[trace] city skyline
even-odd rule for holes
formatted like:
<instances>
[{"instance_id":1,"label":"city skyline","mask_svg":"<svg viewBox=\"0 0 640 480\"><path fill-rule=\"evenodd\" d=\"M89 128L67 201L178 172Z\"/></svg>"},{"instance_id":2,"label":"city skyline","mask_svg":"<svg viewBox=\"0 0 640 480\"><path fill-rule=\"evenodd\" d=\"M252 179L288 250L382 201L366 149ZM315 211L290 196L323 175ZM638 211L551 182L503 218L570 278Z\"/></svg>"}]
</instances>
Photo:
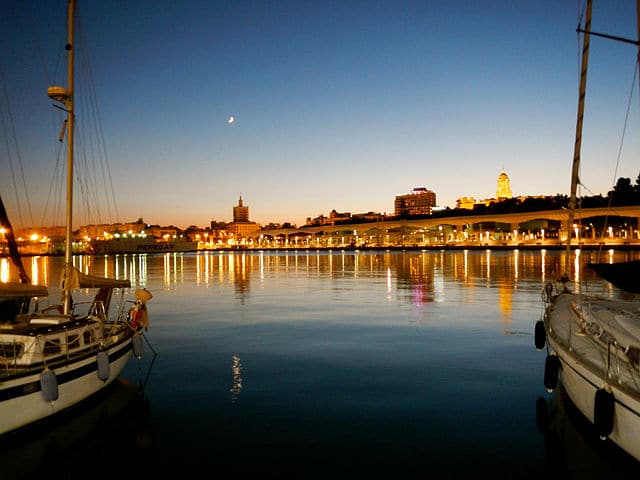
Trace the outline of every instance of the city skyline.
<instances>
[{"instance_id":1,"label":"city skyline","mask_svg":"<svg viewBox=\"0 0 640 480\"><path fill-rule=\"evenodd\" d=\"M232 220L232 205L240 195L251 208L251 220L261 224L280 223L304 224L307 218L335 211L392 213L394 197L421 185L436 193L438 206L454 208L458 197L492 198L498 173L504 169L510 177L513 196L568 194L574 142L581 45L576 33L581 3L565 2L359 2L317 4L312 2L183 2L103 2L79 0L78 40L90 43L91 64L118 209L110 220L126 222L140 217L151 223L184 227ZM48 2L37 7L11 0L0 23L5 54L0 61L1 115L5 136L14 131L20 153L2 154L0 190L17 226L38 225L45 207L58 147L59 117L46 95L47 85L64 83L65 9ZM634 47L602 39L592 39L588 80L581 176L585 195L607 194L618 177L637 178L638 135L629 135L621 142L636 58ZM635 1L594 2L592 29L635 39ZM20 159L31 201L32 220L13 187L20 184ZM636 112L628 119L628 131L638 127ZM88 224L80 211L74 224ZM111 223L107 215L94 221Z\"/></svg>"}]
</instances>

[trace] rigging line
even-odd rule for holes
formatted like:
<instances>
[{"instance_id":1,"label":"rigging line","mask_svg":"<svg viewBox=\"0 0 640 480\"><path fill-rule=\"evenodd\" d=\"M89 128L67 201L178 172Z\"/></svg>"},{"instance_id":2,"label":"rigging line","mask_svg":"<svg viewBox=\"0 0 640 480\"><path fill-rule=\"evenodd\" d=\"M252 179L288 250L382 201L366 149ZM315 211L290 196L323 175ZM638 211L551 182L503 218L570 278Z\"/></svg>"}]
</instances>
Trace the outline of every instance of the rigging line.
<instances>
[{"instance_id":1,"label":"rigging line","mask_svg":"<svg viewBox=\"0 0 640 480\"><path fill-rule=\"evenodd\" d=\"M95 171L101 171L103 181L101 182L104 189L103 193L107 208L108 223L113 223L112 216L112 208L115 213L116 219L119 217L112 175L106 147L106 143L102 126L98 97L96 93L92 67L90 59L90 53L87 42L82 43L86 45L82 52L82 72L87 93L86 97L83 104L87 112L87 117L91 117L92 125L94 125L95 133L97 155L98 159L95 163L99 164L99 170L96 165ZM96 178L94 177L96 201L96 208L99 209L102 202L98 202L99 195ZM82 22L78 22L78 33L81 39L84 38L84 32L82 28ZM92 133L91 138L95 135Z\"/></svg>"},{"instance_id":2,"label":"rigging line","mask_svg":"<svg viewBox=\"0 0 640 480\"><path fill-rule=\"evenodd\" d=\"M100 140L101 132L101 128L99 120L99 115L97 112L95 86L92 75L91 67L86 48L85 50L82 64L83 66L83 76L87 94L84 99L83 105L91 122L92 128L89 136L91 151L94 152L94 139L95 141L95 150L97 150L97 160L96 155L92 155L93 171L96 172L100 171L102 175L102 185L105 190L105 195L107 214L110 220L110 199L106 190L106 176L104 171L103 150L103 141ZM95 196L96 206L96 210L100 219L102 202L99 201L101 191L98 187L99 181L97 175L93 175L93 191Z\"/></svg>"},{"instance_id":3,"label":"rigging line","mask_svg":"<svg viewBox=\"0 0 640 480\"><path fill-rule=\"evenodd\" d=\"M2 80L3 89L6 105L7 117L16 154L20 177L25 198L27 209L28 217L27 221L33 224L33 216L24 171L23 164L16 132L15 124L11 107L10 98L7 89L7 85L2 68L0 68L0 80ZM21 202L19 196L10 146L8 137L5 134L5 139L7 146L7 150L16 200L16 204L20 220L23 226L25 225L22 216ZM3 115L3 130L7 131L4 124L5 120Z\"/></svg>"},{"instance_id":4,"label":"rigging line","mask_svg":"<svg viewBox=\"0 0 640 480\"><path fill-rule=\"evenodd\" d=\"M76 161L78 166L82 168L82 176L78 168L78 183L81 190L85 216L89 221L89 223L96 223L92 215L97 214L98 220L101 216L101 203L99 199L98 181L95 174L90 173L97 171L95 160L92 128L88 129L89 133L79 127L85 123L77 122L78 130L77 140L78 140ZM79 110L83 113L85 110L90 113L90 108L87 107L86 99L83 97L79 99L81 104L77 104ZM92 117L88 113L85 117ZM93 202L94 207L90 208Z\"/></svg>"},{"instance_id":5,"label":"rigging line","mask_svg":"<svg viewBox=\"0 0 640 480\"><path fill-rule=\"evenodd\" d=\"M56 141L57 147L56 160L52 180L50 183L48 195L44 207L41 222L40 224L44 226L47 215L52 198L59 198L58 193L63 190L61 185L63 176L61 172L61 154L64 143ZM57 205L52 205L52 217L49 223L52 226L56 226L59 222L61 209L59 204Z\"/></svg>"},{"instance_id":6,"label":"rigging line","mask_svg":"<svg viewBox=\"0 0 640 480\"><path fill-rule=\"evenodd\" d=\"M634 72L629 95L627 106L620 142L618 149L612 184L612 189L608 197L607 212L611 210L613 198L615 194L616 178L617 177L622 155L623 146L628 124L634 91L640 65L638 57L637 56L634 68ZM606 230L608 222L609 213L607 213L604 219L603 230ZM598 251L598 257L601 255L602 245L600 245Z\"/></svg>"}]
</instances>

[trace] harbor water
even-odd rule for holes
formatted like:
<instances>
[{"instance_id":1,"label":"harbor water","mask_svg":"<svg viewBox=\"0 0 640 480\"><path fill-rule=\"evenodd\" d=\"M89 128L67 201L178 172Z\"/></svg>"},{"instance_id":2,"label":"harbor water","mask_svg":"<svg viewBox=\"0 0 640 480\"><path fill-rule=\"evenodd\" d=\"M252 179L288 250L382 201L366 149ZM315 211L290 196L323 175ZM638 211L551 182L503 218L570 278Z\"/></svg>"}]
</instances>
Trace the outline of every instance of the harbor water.
<instances>
[{"instance_id":1,"label":"harbor water","mask_svg":"<svg viewBox=\"0 0 640 480\"><path fill-rule=\"evenodd\" d=\"M640 465L595 435L559 390L547 393L542 382L546 351L534 347L534 323L543 316L542 287L560 276L567 259L565 251L423 251L291 250L181 253L76 257L77 266L92 273L131 279L134 288L145 287L154 295L149 303L150 323L141 360L133 357L118 382L93 401L40 426L0 439L0 478L84 478L96 455L104 457L104 472L91 472L92 478L119 475L176 473L189 476L272 475L278 478L422 478L437 474L455 478L483 473L502 478L623 478ZM50 285L52 302L57 301L57 282L63 257L34 257L24 261L33 281ZM572 289L592 274L582 266L590 253L571 259ZM3 281L14 278L15 272L3 258L0 271ZM603 285L605 294L621 294ZM635 252L611 254L627 258Z\"/></svg>"}]
</instances>

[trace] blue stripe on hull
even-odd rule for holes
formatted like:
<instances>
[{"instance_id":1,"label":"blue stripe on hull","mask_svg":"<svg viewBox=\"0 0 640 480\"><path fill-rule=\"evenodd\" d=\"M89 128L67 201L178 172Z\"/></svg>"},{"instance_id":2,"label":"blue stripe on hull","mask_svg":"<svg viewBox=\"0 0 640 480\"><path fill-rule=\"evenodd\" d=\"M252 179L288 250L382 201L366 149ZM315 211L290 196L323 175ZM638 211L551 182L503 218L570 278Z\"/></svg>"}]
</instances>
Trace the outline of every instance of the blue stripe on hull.
<instances>
[{"instance_id":1,"label":"blue stripe on hull","mask_svg":"<svg viewBox=\"0 0 640 480\"><path fill-rule=\"evenodd\" d=\"M0 390L0 402L36 392L41 390L40 380L37 380L6 389ZM57 376L58 385L62 385L92 372L97 372L97 361L96 361ZM124 355L132 349L132 345L130 341L127 346L109 355L109 362L110 364Z\"/></svg>"}]
</instances>

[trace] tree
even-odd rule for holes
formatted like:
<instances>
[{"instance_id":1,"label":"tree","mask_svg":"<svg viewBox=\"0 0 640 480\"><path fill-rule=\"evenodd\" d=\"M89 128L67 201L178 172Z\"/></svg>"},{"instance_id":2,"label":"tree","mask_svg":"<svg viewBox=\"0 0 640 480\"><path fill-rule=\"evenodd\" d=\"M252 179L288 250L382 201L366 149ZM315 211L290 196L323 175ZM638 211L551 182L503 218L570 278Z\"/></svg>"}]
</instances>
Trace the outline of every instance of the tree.
<instances>
[{"instance_id":1,"label":"tree","mask_svg":"<svg viewBox=\"0 0 640 480\"><path fill-rule=\"evenodd\" d=\"M608 193L612 205L617 206L632 205L637 203L638 196L637 189L632 186L630 178L620 177L617 182L613 190Z\"/></svg>"}]
</instances>

